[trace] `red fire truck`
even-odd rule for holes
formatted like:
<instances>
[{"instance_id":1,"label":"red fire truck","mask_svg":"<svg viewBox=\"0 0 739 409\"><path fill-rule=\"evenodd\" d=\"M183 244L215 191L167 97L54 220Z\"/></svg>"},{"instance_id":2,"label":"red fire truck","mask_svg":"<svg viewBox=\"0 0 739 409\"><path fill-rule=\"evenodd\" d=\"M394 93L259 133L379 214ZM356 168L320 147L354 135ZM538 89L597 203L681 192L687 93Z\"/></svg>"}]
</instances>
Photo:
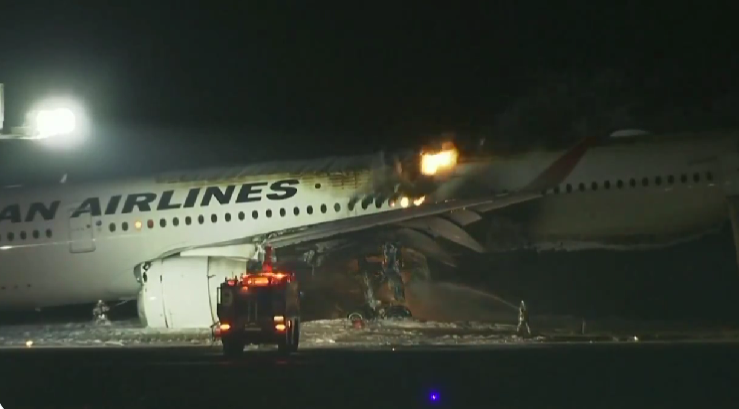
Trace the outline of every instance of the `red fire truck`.
<instances>
[{"instance_id":1,"label":"red fire truck","mask_svg":"<svg viewBox=\"0 0 739 409\"><path fill-rule=\"evenodd\" d=\"M225 356L234 357L242 354L247 344L276 344L281 353L297 352L300 336L300 293L294 273L272 271L270 263L265 263L261 272L244 274L240 277L226 279L219 287L217 305L217 313L219 320L215 327L215 336L221 339Z\"/></svg>"}]
</instances>

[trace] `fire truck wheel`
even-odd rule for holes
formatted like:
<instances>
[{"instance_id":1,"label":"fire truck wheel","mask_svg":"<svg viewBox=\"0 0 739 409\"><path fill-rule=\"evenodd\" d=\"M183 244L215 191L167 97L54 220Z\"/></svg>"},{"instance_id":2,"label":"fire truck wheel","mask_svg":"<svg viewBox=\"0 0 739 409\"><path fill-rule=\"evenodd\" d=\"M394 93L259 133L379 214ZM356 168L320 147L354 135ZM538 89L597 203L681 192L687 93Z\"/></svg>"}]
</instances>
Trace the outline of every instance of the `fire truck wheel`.
<instances>
[{"instance_id":1,"label":"fire truck wheel","mask_svg":"<svg viewBox=\"0 0 739 409\"><path fill-rule=\"evenodd\" d=\"M291 319L288 323L288 328L286 329L284 338L278 343L278 351L281 353L290 354L288 353L296 352L298 348L300 328L300 324L299 319Z\"/></svg>"},{"instance_id":2,"label":"fire truck wheel","mask_svg":"<svg viewBox=\"0 0 739 409\"><path fill-rule=\"evenodd\" d=\"M239 341L227 339L222 339L223 351L225 356L230 358L237 357L241 356L243 354L245 345L244 343Z\"/></svg>"}]
</instances>

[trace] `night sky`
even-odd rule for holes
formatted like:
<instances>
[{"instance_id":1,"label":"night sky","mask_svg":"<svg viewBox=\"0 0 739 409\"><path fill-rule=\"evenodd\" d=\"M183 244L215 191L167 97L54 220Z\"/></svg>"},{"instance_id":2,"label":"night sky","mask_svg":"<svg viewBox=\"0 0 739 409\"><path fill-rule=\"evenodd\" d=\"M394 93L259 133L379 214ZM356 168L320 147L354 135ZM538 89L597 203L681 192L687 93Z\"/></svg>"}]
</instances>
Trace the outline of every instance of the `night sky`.
<instances>
[{"instance_id":1,"label":"night sky","mask_svg":"<svg viewBox=\"0 0 739 409\"><path fill-rule=\"evenodd\" d=\"M441 6L442 2L385 2L357 3L291 1L247 2L231 5L194 7L182 2L134 2L129 6L114 6L100 2L6 2L0 6L0 80L6 84L7 125L16 125L33 102L47 95L71 95L83 103L94 126L85 144L64 148L17 142L0 144L0 172L4 183L29 182L70 173L70 181L168 169L246 163L258 160L363 153L417 146L440 132L455 131L462 142L485 136L494 150L566 145L586 133L607 133L622 127L639 127L657 131L733 126L739 116L736 72L738 57L732 46L732 7L681 7L677 2L649 9L636 2L614 2L610 5L573 1L564 6L533 2L461 2L464 6Z\"/></svg>"}]
</instances>

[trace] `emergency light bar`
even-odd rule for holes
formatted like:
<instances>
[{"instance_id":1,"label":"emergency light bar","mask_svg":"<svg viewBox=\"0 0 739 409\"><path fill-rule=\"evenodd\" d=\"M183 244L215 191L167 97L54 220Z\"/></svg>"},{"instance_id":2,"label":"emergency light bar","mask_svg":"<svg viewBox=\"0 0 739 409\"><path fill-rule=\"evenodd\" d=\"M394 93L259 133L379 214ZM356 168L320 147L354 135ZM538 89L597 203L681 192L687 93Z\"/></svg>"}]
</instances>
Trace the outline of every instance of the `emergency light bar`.
<instances>
[{"instance_id":1,"label":"emergency light bar","mask_svg":"<svg viewBox=\"0 0 739 409\"><path fill-rule=\"evenodd\" d=\"M265 272L267 273L247 274L242 275L241 280L233 278L226 280L227 285L233 287L239 285L250 287L261 287L280 284L284 282L289 283L293 281L294 276L293 274Z\"/></svg>"},{"instance_id":2,"label":"emergency light bar","mask_svg":"<svg viewBox=\"0 0 739 409\"><path fill-rule=\"evenodd\" d=\"M246 280L244 280L244 284L248 286L266 286L270 285L270 281L269 277L261 276L256 276L254 277L246 277Z\"/></svg>"}]
</instances>

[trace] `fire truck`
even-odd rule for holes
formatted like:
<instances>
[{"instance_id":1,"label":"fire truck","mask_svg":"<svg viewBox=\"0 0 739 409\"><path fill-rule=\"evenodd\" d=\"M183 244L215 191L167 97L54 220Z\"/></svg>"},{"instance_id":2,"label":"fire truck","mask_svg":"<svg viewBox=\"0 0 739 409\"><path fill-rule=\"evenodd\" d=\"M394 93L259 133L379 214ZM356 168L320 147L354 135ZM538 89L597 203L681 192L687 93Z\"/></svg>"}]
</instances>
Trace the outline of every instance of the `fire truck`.
<instances>
[{"instance_id":1,"label":"fire truck","mask_svg":"<svg viewBox=\"0 0 739 409\"><path fill-rule=\"evenodd\" d=\"M240 277L227 278L218 288L217 309L218 321L215 326L215 337L220 338L225 356L230 357L240 356L247 344L276 344L281 353L297 352L300 336L300 295L295 273L272 271L271 263L265 262L260 272L244 274Z\"/></svg>"}]
</instances>

